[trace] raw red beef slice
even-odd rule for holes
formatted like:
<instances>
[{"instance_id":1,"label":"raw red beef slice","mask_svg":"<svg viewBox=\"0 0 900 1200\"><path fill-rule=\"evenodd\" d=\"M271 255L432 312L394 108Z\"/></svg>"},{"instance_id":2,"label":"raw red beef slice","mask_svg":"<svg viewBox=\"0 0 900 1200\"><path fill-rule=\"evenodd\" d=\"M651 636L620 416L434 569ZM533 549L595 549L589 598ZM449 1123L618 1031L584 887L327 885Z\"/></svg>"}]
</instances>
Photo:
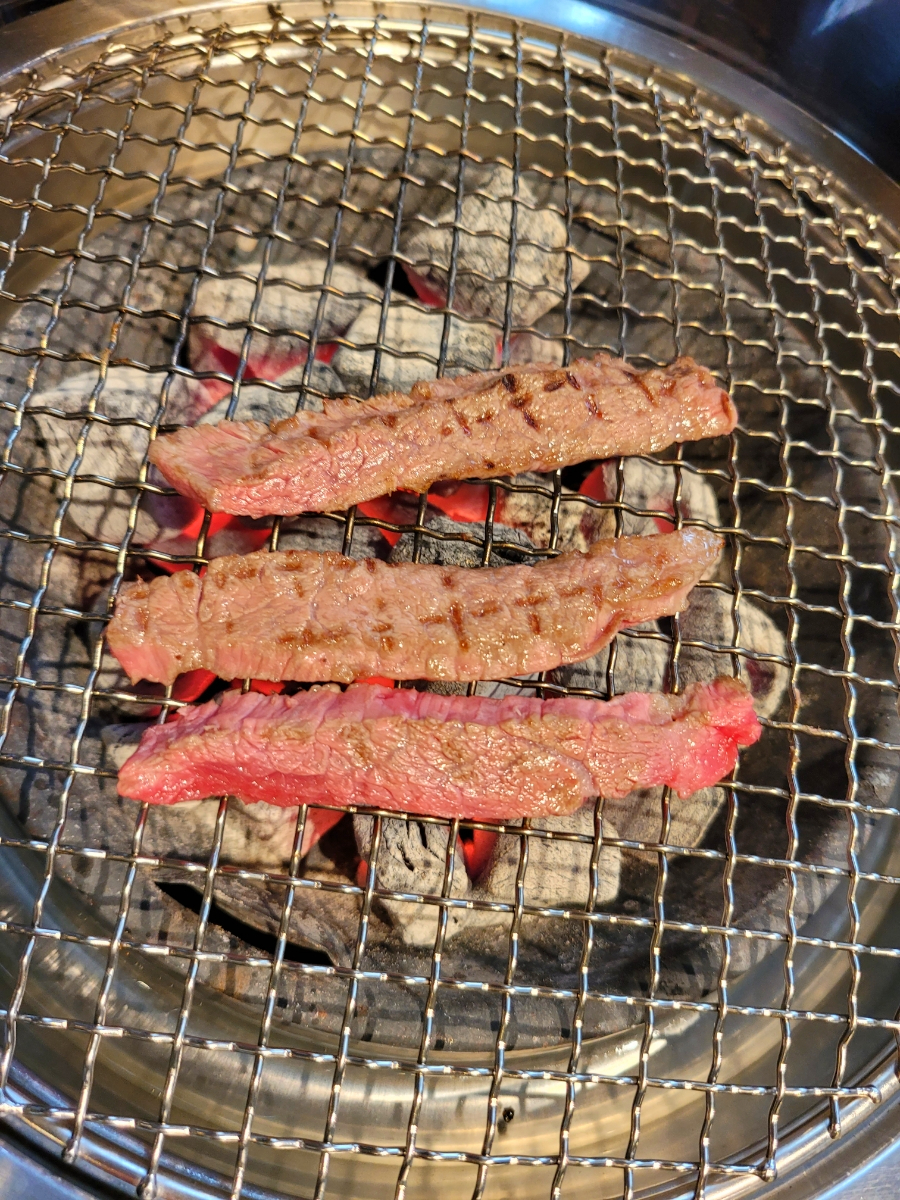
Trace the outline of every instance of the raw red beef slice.
<instances>
[{"instance_id":1,"label":"raw red beef slice","mask_svg":"<svg viewBox=\"0 0 900 1200\"><path fill-rule=\"evenodd\" d=\"M504 821L525 816L553 816L575 811L590 795L622 796L634 789L666 784L683 796L719 781L734 767L739 746L753 744L761 734L748 691L737 679L720 678L711 683L693 685L680 697L632 693L606 702L568 697L552 700L447 696L359 683L342 692L334 684L292 696L226 693L221 701L182 709L173 722L146 730L136 753L120 768L119 794L138 800L169 804L221 794L235 795L246 803L356 805L469 820Z\"/></svg>"}]
</instances>

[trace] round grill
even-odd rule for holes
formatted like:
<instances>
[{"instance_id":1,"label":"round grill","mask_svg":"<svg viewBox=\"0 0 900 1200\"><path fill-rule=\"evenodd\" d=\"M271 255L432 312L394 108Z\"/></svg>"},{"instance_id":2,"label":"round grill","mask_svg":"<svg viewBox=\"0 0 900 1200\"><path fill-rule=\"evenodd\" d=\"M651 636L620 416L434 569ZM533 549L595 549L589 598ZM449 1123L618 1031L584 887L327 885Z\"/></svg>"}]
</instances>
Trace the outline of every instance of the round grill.
<instances>
[{"instance_id":1,"label":"round grill","mask_svg":"<svg viewBox=\"0 0 900 1200\"><path fill-rule=\"evenodd\" d=\"M2 1114L12 1128L81 1170L140 1196L539 1196L750 1195L872 1117L895 1091L898 963L896 499L898 360L897 236L842 180L730 103L630 53L522 23L443 8L329 11L303 3L195 9L74 45L6 78L3 88L0 532L0 649ZM388 814L343 822L301 859L306 808L279 819L220 801L164 812L115 798L115 754L135 722L164 719L187 696L129 687L101 638L119 583L254 545L308 544L473 565L553 555L574 538L700 524L727 535L723 562L681 617L621 634L611 651L581 668L477 687L610 696L651 679L673 691L713 673L740 674L753 686L766 729L728 784L691 803L663 793L597 806L579 826L412 823L423 846L443 845L438 871L400 887L385 865L409 822ZM384 508L230 528L204 514L167 532L159 515L173 499L148 468L145 449L199 382L230 417L247 401L304 408L329 391L332 368L367 396L409 369L415 379L465 366L479 336L506 362L613 352L645 367L691 353L734 394L741 420L733 436L638 460L490 482L464 520L440 490ZM299 367L261 384L251 377L255 352L281 338L304 344ZM506 856L506 885L467 879L467 849L496 834ZM369 305L369 333L326 333L329 303ZM230 358L200 361L192 348L204 329L229 333ZM445 272L446 304L412 293L431 267ZM475 321L462 299L476 288L491 297L490 314ZM409 334L411 311L438 323L425 341ZM217 303L243 294L243 312L202 304L212 282ZM273 318L269 297L288 287L287 316ZM296 283L302 262L322 263L317 277ZM580 876L554 892L560 862Z\"/></svg>"}]
</instances>

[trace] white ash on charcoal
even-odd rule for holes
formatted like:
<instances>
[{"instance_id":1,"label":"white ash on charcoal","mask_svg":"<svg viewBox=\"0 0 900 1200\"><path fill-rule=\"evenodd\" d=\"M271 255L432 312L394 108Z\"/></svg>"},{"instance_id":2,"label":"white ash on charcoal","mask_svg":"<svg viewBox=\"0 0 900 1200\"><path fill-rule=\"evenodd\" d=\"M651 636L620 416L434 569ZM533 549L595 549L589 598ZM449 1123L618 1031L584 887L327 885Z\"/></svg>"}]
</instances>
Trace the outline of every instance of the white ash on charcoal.
<instances>
[{"instance_id":1,"label":"white ash on charcoal","mask_svg":"<svg viewBox=\"0 0 900 1200\"><path fill-rule=\"evenodd\" d=\"M632 626L617 636L613 660L613 684L616 694L635 691L655 691L666 690L672 641L661 630L658 622L650 621ZM591 692L604 699L609 692L608 671L610 660L610 647L606 646L589 659L559 667L550 672L549 681L567 688Z\"/></svg>"},{"instance_id":2,"label":"white ash on charcoal","mask_svg":"<svg viewBox=\"0 0 900 1200\"><path fill-rule=\"evenodd\" d=\"M524 905L541 908L588 910L592 905L601 906L614 900L618 892L621 866L621 853L618 846L601 844L597 860L597 885L592 897L592 860L595 832L594 805L588 804L567 817L533 819L529 828L562 837L529 836L528 832L500 834L487 865L471 890L472 899L515 905L523 839L527 839L527 862L523 881ZM468 920L472 926L509 925L509 912L475 909ZM601 824L602 837L617 838L616 829L604 815ZM522 822L509 822L508 827ZM564 835L574 835L571 841Z\"/></svg>"},{"instance_id":3,"label":"white ash on charcoal","mask_svg":"<svg viewBox=\"0 0 900 1200\"><path fill-rule=\"evenodd\" d=\"M529 472L510 478L510 488L498 487L495 519L520 531L537 547L549 548L551 542L553 493L554 482L552 476ZM615 535L615 522L611 512L589 506L570 488L563 486L557 518L557 537L556 548L562 551L576 550L584 553L597 540Z\"/></svg>"},{"instance_id":4,"label":"white ash on charcoal","mask_svg":"<svg viewBox=\"0 0 900 1200\"><path fill-rule=\"evenodd\" d=\"M742 598L737 611L739 634L731 594L711 587L697 587L692 593L689 607L680 618L682 644L679 656L679 678L685 682L710 681L718 675L731 673L733 658L729 648L737 641L743 651L738 656L741 677L753 695L755 709L760 717L771 718L776 714L785 696L790 676L786 662L788 650L785 637L770 617L753 601ZM705 644L691 645L691 641Z\"/></svg>"},{"instance_id":5,"label":"white ash on charcoal","mask_svg":"<svg viewBox=\"0 0 900 1200\"><path fill-rule=\"evenodd\" d=\"M388 310L377 373L373 389L372 378L382 313L381 304L369 304L361 310L349 328L332 362L349 394L364 398L372 392L409 391L416 382L434 377L440 356L444 327L444 316L395 297ZM496 332L487 325L451 317L448 344L444 365L445 373L451 375L491 368L496 361Z\"/></svg>"},{"instance_id":6,"label":"white ash on charcoal","mask_svg":"<svg viewBox=\"0 0 900 1200\"><path fill-rule=\"evenodd\" d=\"M452 307L462 313L503 322L506 306L513 210L514 181L511 169L499 164L488 167L466 164L466 191L461 203L456 276ZM515 216L516 250L512 273L512 325L528 326L565 296L567 227L561 213L540 203L527 174L520 177ZM420 203L415 217L407 222L400 245L411 281L419 293L447 298L456 205L454 192L445 186L432 189ZM587 264L572 257L572 286L577 288L588 272Z\"/></svg>"},{"instance_id":7,"label":"white ash on charcoal","mask_svg":"<svg viewBox=\"0 0 900 1200\"><path fill-rule=\"evenodd\" d=\"M621 481L621 502L619 535L650 535L670 529L674 523L677 495L677 508L683 518L695 521L702 521L715 528L719 522L719 510L714 490L705 478L688 467L679 467L638 457L630 457L617 460L607 460L592 472L591 496L606 502L619 502Z\"/></svg>"},{"instance_id":8,"label":"white ash on charcoal","mask_svg":"<svg viewBox=\"0 0 900 1200\"><path fill-rule=\"evenodd\" d=\"M26 468L67 473L74 462L82 429L88 428L67 511L68 520L88 539L118 543L127 531L130 508L137 491L138 475L149 445L150 432L146 425L157 417L165 375L154 376L138 368L110 367L92 413L87 410L98 381L97 373L87 372L66 379L55 389L33 396L24 414L20 432L14 441L11 460ZM185 503L181 498L145 493L137 513L134 540L148 543L168 529L178 529L184 517ZM170 397L179 416L201 409L205 394L182 376L172 381ZM46 475L46 488L59 499L63 496L64 480ZM103 483L83 477L94 476L110 481Z\"/></svg>"},{"instance_id":9,"label":"white ash on charcoal","mask_svg":"<svg viewBox=\"0 0 900 1200\"><path fill-rule=\"evenodd\" d=\"M334 263L327 290L324 284L327 258L313 255L269 270L263 286L254 323L267 332L252 330L244 378L274 379L306 359L310 338L315 330L318 346L345 333L364 304L380 299L380 291L356 266L340 262ZM191 317L189 356L194 371L234 373L240 359L257 292L257 284L252 265L241 275L207 276L199 286ZM317 313L323 292L322 313L317 325Z\"/></svg>"},{"instance_id":10,"label":"white ash on charcoal","mask_svg":"<svg viewBox=\"0 0 900 1200\"><path fill-rule=\"evenodd\" d=\"M442 896L448 852L450 829L446 825L412 819L383 818L375 868L377 890L437 897ZM440 906L419 900L395 899L379 896L376 900L406 944L420 946L433 945L438 929ZM372 817L357 813L352 820L359 856L365 863L371 859L374 822ZM471 891L461 845L457 840L449 898L467 899ZM452 937L465 926L471 910L452 906L448 912L447 937Z\"/></svg>"},{"instance_id":11,"label":"white ash on charcoal","mask_svg":"<svg viewBox=\"0 0 900 1200\"><path fill-rule=\"evenodd\" d=\"M561 339L543 335L534 331L524 331L512 335L509 341L508 361L510 365L544 363L549 363L555 366L561 366L564 361L565 346Z\"/></svg>"},{"instance_id":12,"label":"white ash on charcoal","mask_svg":"<svg viewBox=\"0 0 900 1200\"><path fill-rule=\"evenodd\" d=\"M34 396L23 416L22 426L12 446L11 461L29 470L68 472L74 460L78 441L85 423L89 428L65 517L64 532L99 542L119 543L127 531L139 474L149 443L149 424L158 416L166 377L137 368L115 367L109 369L96 403L96 415L88 415L88 405L99 378L91 371L64 380L57 389ZM182 532L197 519L197 505L170 490L161 476L151 467L136 515L132 544L179 556L196 553L196 538ZM178 374L170 383L162 420L166 423L192 423L206 410L210 401L207 389L197 381ZM205 550L209 557L258 549L258 532L266 523L235 519L209 536ZM53 502L45 523L49 526L64 495L65 481L47 474L36 474L32 481ZM96 476L111 481L105 484L85 476Z\"/></svg>"},{"instance_id":13,"label":"white ash on charcoal","mask_svg":"<svg viewBox=\"0 0 900 1200\"><path fill-rule=\"evenodd\" d=\"M0 334L0 343L17 351L4 359L2 373L9 388L24 391L27 385L39 391L50 390L69 377L84 372L87 362L106 360L114 334L116 338L109 360L112 365L139 364L158 369L172 364L183 310L193 277L188 264L197 261L191 248L172 238L147 247L132 281L132 262L141 250L141 222L117 222L87 242L66 286L71 257L62 255L59 266L30 296L17 303ZM127 313L122 314L128 284Z\"/></svg>"},{"instance_id":14,"label":"white ash on charcoal","mask_svg":"<svg viewBox=\"0 0 900 1200\"><path fill-rule=\"evenodd\" d=\"M483 524L469 524L453 521L446 517L428 515L426 531L420 534L420 549L418 561L425 564L467 567L482 566L484 529ZM535 547L522 531L494 523L493 540L489 566L501 566L519 562L533 562L537 559L528 552ZM389 562L412 561L415 548L416 533L407 531L402 534L390 554Z\"/></svg>"},{"instance_id":15,"label":"white ash on charcoal","mask_svg":"<svg viewBox=\"0 0 900 1200\"><path fill-rule=\"evenodd\" d=\"M229 190L218 226L221 237L234 236L235 261L248 261L259 256L262 239L272 238L272 263L287 264L309 255L327 253L333 236L340 200L340 232L337 250L338 258L366 266L389 255L403 154L395 147L355 147L349 179L340 160L343 150L336 143L330 151L306 156L292 164L276 228L274 222L279 194L283 188L285 162L277 159L236 170L232 177L233 190Z\"/></svg>"},{"instance_id":16,"label":"white ash on charcoal","mask_svg":"<svg viewBox=\"0 0 900 1200\"><path fill-rule=\"evenodd\" d=\"M305 387L306 362L298 364L285 373L264 381L242 381L238 390L237 405L229 418L228 411L232 399L231 390L200 417L196 424L215 424L222 420L271 422L285 419L294 415L299 410L322 410L322 396L338 396L344 393L342 382L336 373L326 362L315 359L310 369L308 382Z\"/></svg>"}]
</instances>

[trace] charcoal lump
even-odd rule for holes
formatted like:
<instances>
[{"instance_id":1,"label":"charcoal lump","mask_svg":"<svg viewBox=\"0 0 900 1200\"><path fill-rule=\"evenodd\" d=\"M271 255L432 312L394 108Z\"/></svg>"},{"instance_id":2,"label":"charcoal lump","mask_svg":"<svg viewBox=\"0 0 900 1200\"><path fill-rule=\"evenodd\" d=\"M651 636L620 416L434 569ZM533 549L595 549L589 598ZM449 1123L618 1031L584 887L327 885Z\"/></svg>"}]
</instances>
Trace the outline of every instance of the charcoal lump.
<instances>
[{"instance_id":1,"label":"charcoal lump","mask_svg":"<svg viewBox=\"0 0 900 1200\"><path fill-rule=\"evenodd\" d=\"M480 544L459 540L464 537L483 538L483 525L456 522L444 516L435 516L428 519L426 528L444 536L440 538L422 535L419 562L425 564L436 564L444 566L477 567L482 565L483 550ZM493 532L494 543L489 566L503 566L513 562L536 561L526 552L533 548L529 538L519 530L495 524ZM407 531L400 538L390 554L390 562L412 561L416 534Z\"/></svg>"},{"instance_id":2,"label":"charcoal lump","mask_svg":"<svg viewBox=\"0 0 900 1200\"><path fill-rule=\"evenodd\" d=\"M443 337L444 315L395 299L388 311L375 391L382 393L392 391L408 392L417 381L435 377ZM341 344L332 363L348 392L359 397L369 395L382 312L381 304L370 304L361 310L346 334L347 345ZM494 365L496 350L496 332L488 326L452 317L444 372L451 375L490 368Z\"/></svg>"},{"instance_id":3,"label":"charcoal lump","mask_svg":"<svg viewBox=\"0 0 900 1200\"><path fill-rule=\"evenodd\" d=\"M308 340L314 328L327 264L325 257L309 256L272 270L263 287L256 322L272 333L252 332L245 377L274 378L306 357ZM192 315L188 349L192 367L199 371L229 371L234 360L240 356L258 285L249 274L233 277L206 276L198 289ZM363 305L379 292L360 269L347 263L334 263L327 293L318 327L319 345L345 332Z\"/></svg>"},{"instance_id":4,"label":"charcoal lump","mask_svg":"<svg viewBox=\"0 0 900 1200\"><path fill-rule=\"evenodd\" d=\"M298 409L298 398L302 410L321 410L322 405L319 393L328 396L340 395L343 390L339 377L329 365L314 359L310 372L307 387L302 387L307 364L301 362L269 382L277 382L278 388L269 387L261 382L242 382L239 388L236 408L229 418L228 411L232 399L230 391L198 420L196 424L215 424L222 420L272 422L293 416Z\"/></svg>"},{"instance_id":5,"label":"charcoal lump","mask_svg":"<svg viewBox=\"0 0 900 1200\"><path fill-rule=\"evenodd\" d=\"M457 272L452 303L457 312L502 321L505 314L513 208L513 175L511 169L499 164L485 168L471 168L467 177L467 191L461 206ZM525 175L519 180L512 308L513 326L528 326L562 299L565 289L567 235L562 213L541 205L531 183ZM447 295L455 213L455 195L441 188L441 205L431 218L424 211L420 219L410 223L400 245L411 277L433 293ZM588 265L576 256L572 259L572 285L576 288L588 274Z\"/></svg>"},{"instance_id":6,"label":"charcoal lump","mask_svg":"<svg viewBox=\"0 0 900 1200\"><path fill-rule=\"evenodd\" d=\"M376 861L376 887L387 891L442 896L450 833L448 826L414 819L385 818L382 822L381 839ZM433 944L437 933L440 909L437 905L420 901L379 897L378 901L406 944L421 946ZM449 894L452 898L466 899L471 891L460 846L457 842L452 879ZM354 830L360 855L366 861L371 855L374 818L358 813L354 818ZM469 909L449 908L447 936L452 937L465 925L470 914Z\"/></svg>"},{"instance_id":7,"label":"charcoal lump","mask_svg":"<svg viewBox=\"0 0 900 1200\"><path fill-rule=\"evenodd\" d=\"M222 861L252 868L279 870L290 860L296 831L299 808L260 804L247 805L233 797L229 799L220 857ZM142 851L150 854L183 856L187 847L207 847L213 844L219 805L219 799L207 799L151 807L142 844ZM105 768L119 770L134 752L150 722L112 723L103 727L100 733ZM112 803L137 808L137 802L118 798Z\"/></svg>"},{"instance_id":8,"label":"charcoal lump","mask_svg":"<svg viewBox=\"0 0 900 1200\"><path fill-rule=\"evenodd\" d=\"M489 863L478 883L472 888L472 899L514 904L516 899L516 882L520 865L522 836L528 840L528 858L523 880L524 904L528 906L561 909L588 909L591 901L591 862L594 846L594 806L588 803L571 815L564 817L532 819L530 829L556 834L577 835L579 840L503 833L499 836ZM598 857L598 885L593 897L594 905L609 904L618 893L622 853L616 845L601 844ZM508 914L479 909L470 916L470 924L489 925L508 922ZM616 828L605 817L605 808L600 832L603 838L617 838Z\"/></svg>"},{"instance_id":9,"label":"charcoal lump","mask_svg":"<svg viewBox=\"0 0 900 1200\"><path fill-rule=\"evenodd\" d=\"M25 411L21 430L13 445L11 460L25 467L42 467L67 473L75 458L78 441L86 420L89 426L76 476L97 476L112 481L110 485L78 477L75 481L66 516L86 538L117 543L125 534L139 472L149 446L149 431L142 423L153 422L159 407L163 375L153 375L139 368L115 367L109 369L95 405L95 417L86 415L99 376L90 371L62 380L57 388L34 396ZM170 524L180 526L184 506L180 498L145 494L139 508L134 536L137 543L155 539ZM172 381L168 403L177 413L192 415L204 403L201 391L181 376ZM64 482L47 477L47 485L58 497L63 495ZM61 414L86 414L68 418Z\"/></svg>"}]
</instances>

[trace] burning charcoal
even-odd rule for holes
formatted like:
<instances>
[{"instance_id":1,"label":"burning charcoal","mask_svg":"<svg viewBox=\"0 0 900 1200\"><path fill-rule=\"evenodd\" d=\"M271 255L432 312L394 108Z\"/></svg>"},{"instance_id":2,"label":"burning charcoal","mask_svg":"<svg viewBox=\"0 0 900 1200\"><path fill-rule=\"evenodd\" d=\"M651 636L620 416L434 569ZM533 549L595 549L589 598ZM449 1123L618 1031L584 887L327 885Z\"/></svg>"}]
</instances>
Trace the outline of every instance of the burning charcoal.
<instances>
[{"instance_id":1,"label":"burning charcoal","mask_svg":"<svg viewBox=\"0 0 900 1200\"><path fill-rule=\"evenodd\" d=\"M534 545L542 548L550 546L553 479L549 476L527 473L511 478L512 490L498 489L496 519L523 532ZM615 522L611 511L593 508L575 499L578 494L563 486L562 495L574 499L561 502L559 507L557 548L562 551L575 550L585 552L596 540L615 535ZM541 491L514 490L520 487L537 488Z\"/></svg>"},{"instance_id":2,"label":"burning charcoal","mask_svg":"<svg viewBox=\"0 0 900 1200\"><path fill-rule=\"evenodd\" d=\"M708 587L697 587L692 593L689 607L679 620L683 642L701 642L716 649L682 644L679 658L679 677L685 683L713 680L717 675L730 673L732 661L728 649L735 640L735 625L732 613L732 598L730 594ZM755 709L760 716L770 718L778 711L790 678L788 668L782 664L740 655L740 676L753 695ZM787 647L785 638L768 615L753 602L742 598L739 609L740 625L739 643L744 650L786 659Z\"/></svg>"},{"instance_id":3,"label":"burning charcoal","mask_svg":"<svg viewBox=\"0 0 900 1200\"><path fill-rule=\"evenodd\" d=\"M498 164L485 170L471 169L466 194L462 201L454 309L470 315L502 321L506 307L510 244L513 214L513 175L509 168ZM564 295L566 263L566 225L561 213L541 206L527 177L520 178L515 228L517 241L514 268L512 319L514 326L528 326L542 314L555 306ZM440 206L431 218L426 214L411 223L400 243L410 279L421 296L446 297L453 238L455 197L445 189L439 189ZM573 257L572 284L576 288L588 273L588 265Z\"/></svg>"},{"instance_id":4,"label":"burning charcoal","mask_svg":"<svg viewBox=\"0 0 900 1200\"><path fill-rule=\"evenodd\" d=\"M306 391L300 391L306 367L304 362L276 378L278 388L269 387L262 383L241 382L235 412L228 418L228 410L231 400L230 390L198 420L196 424L217 423L225 418L237 421L261 421L267 423L293 416L298 409L298 400L302 394L301 410L322 409L319 393L330 396L342 394L344 390L340 378L330 366L319 360L314 360Z\"/></svg>"},{"instance_id":5,"label":"burning charcoal","mask_svg":"<svg viewBox=\"0 0 900 1200\"><path fill-rule=\"evenodd\" d=\"M32 385L39 393L58 387L65 379L82 374L91 357L98 363L108 355L115 322L121 319L116 307L123 303L131 272L130 263L118 260L139 252L140 236L120 229L92 238L86 248L86 256L80 257L66 289L67 265L62 265L34 293L34 297L17 305L3 326L2 342L18 352L5 358L6 385L23 395L31 370L37 367ZM110 363L132 362L158 368L169 365L178 329L178 318L190 284L190 275L179 275L177 271L146 264L138 270L128 297L129 312L120 325ZM44 357L40 344L45 337L52 357ZM54 317L54 303L61 297L58 315Z\"/></svg>"},{"instance_id":6,"label":"burning charcoal","mask_svg":"<svg viewBox=\"0 0 900 1200\"><path fill-rule=\"evenodd\" d=\"M252 333L244 378L275 379L306 359L309 340L314 328L327 262L324 257L310 256L272 271L264 284L256 321L270 333ZM199 287L191 320L189 355L194 370L234 374L238 365L258 283L248 276L206 277ZM328 292L318 326L319 345L345 332L364 303L379 291L358 268L337 262L333 267Z\"/></svg>"},{"instance_id":7,"label":"burning charcoal","mask_svg":"<svg viewBox=\"0 0 900 1200\"><path fill-rule=\"evenodd\" d=\"M419 557L421 563L468 567L482 566L482 546L477 542L456 540L463 537L482 540L484 535L483 526L459 523L442 516L428 518L427 528L446 537L436 538L426 533L421 534L421 549ZM531 562L536 561L526 552L533 547L527 536L519 530L495 524L493 532L494 544L488 566L500 566L515 562ZM391 551L389 562L412 561L415 539L415 533L405 532Z\"/></svg>"},{"instance_id":8,"label":"burning charcoal","mask_svg":"<svg viewBox=\"0 0 900 1200\"><path fill-rule=\"evenodd\" d=\"M619 498L619 482L621 470L623 504L629 506L622 509L620 534L646 535L671 529L673 523L664 516L652 516L633 513L628 509L645 510L674 515L677 480L676 467L669 464L661 464L638 457L617 460L610 460L600 464L591 472L582 485L581 493L598 500L615 501ZM707 522L714 527L719 523L718 505L712 488L706 479L686 468L680 470L679 510L684 517Z\"/></svg>"},{"instance_id":9,"label":"burning charcoal","mask_svg":"<svg viewBox=\"0 0 900 1200\"><path fill-rule=\"evenodd\" d=\"M448 852L449 831L448 826L422 821L385 818L382 823L381 841L376 864L376 888L389 891L441 896ZM407 900L379 898L379 903L385 909L404 942L410 945L426 946L435 943L440 909L435 905ZM353 820L358 849L362 860L367 861L371 852L374 818L359 814ZM450 896L456 898L468 897L470 890L461 845L457 842ZM451 908L448 915L447 936L451 937L463 927L470 914L467 909Z\"/></svg>"},{"instance_id":10,"label":"burning charcoal","mask_svg":"<svg viewBox=\"0 0 900 1200\"><path fill-rule=\"evenodd\" d=\"M22 430L14 446L13 458L24 466L49 468L67 473L75 456L79 437L86 420L90 423L77 476L94 475L111 480L110 485L76 478L68 511L69 520L88 538L119 542L125 533L137 477L149 443L149 429L130 422L150 422L156 414L160 394L145 371L125 368L112 368L96 402L96 417L67 417L33 409L49 409L68 414L85 413L98 377L93 373L82 374L63 381L57 389L34 397L26 412ZM159 524L146 510L138 509L137 538L150 539L159 533ZM57 480L48 486L60 496L64 484ZM109 424L103 418L123 423Z\"/></svg>"},{"instance_id":11,"label":"burning charcoal","mask_svg":"<svg viewBox=\"0 0 900 1200\"><path fill-rule=\"evenodd\" d=\"M733 630L731 596L711 587L696 587L691 594L689 605L679 618L682 643L679 653L679 680L682 688L690 683L708 681L722 674L730 673ZM634 626L617 637L614 660L614 687L617 694L632 691L668 691L671 687L671 641L661 633L657 621ZM766 718L774 714L783 698L788 678L787 668L778 664L741 657L741 677L753 695L757 712ZM742 647L756 653L784 658L787 654L785 639L768 616L750 601L743 599L740 606ZM557 668L549 675L552 681L567 687L591 690L601 697L607 697L607 676L610 648L606 647L592 658Z\"/></svg>"},{"instance_id":12,"label":"burning charcoal","mask_svg":"<svg viewBox=\"0 0 900 1200\"><path fill-rule=\"evenodd\" d=\"M278 543L278 550L300 550L342 553L345 531L343 522L330 520L326 517L304 516L285 520L282 525ZM390 547L377 527L356 523L348 556L356 559L369 558L385 558Z\"/></svg>"},{"instance_id":13,"label":"burning charcoal","mask_svg":"<svg viewBox=\"0 0 900 1200\"><path fill-rule=\"evenodd\" d=\"M588 841L557 840L541 837L528 837L528 861L524 877L524 903L529 906L585 909L589 905L594 831L594 808L589 803L568 817L540 819L531 821L531 829L564 834L576 834ZM472 899L512 903L516 901L516 881L521 857L521 835L500 834L488 865L472 891ZM621 854L618 846L601 847L598 860L598 887L594 897L595 905L607 904L615 898L619 885ZM508 923L508 913L474 910L469 919L471 925L490 925ZM604 809L602 832L607 837L617 837L616 830L606 818Z\"/></svg>"},{"instance_id":14,"label":"burning charcoal","mask_svg":"<svg viewBox=\"0 0 900 1200\"><path fill-rule=\"evenodd\" d=\"M388 312L375 392L399 391L406 392L419 380L433 378L440 353L444 326L444 316L395 299ZM382 309L379 304L370 304L361 311L345 334L348 345L341 345L334 358L334 366L349 393L361 397L369 395ZM485 325L469 323L452 317L445 367L449 375L488 368L494 365L496 353L496 339L494 331Z\"/></svg>"}]
</instances>

